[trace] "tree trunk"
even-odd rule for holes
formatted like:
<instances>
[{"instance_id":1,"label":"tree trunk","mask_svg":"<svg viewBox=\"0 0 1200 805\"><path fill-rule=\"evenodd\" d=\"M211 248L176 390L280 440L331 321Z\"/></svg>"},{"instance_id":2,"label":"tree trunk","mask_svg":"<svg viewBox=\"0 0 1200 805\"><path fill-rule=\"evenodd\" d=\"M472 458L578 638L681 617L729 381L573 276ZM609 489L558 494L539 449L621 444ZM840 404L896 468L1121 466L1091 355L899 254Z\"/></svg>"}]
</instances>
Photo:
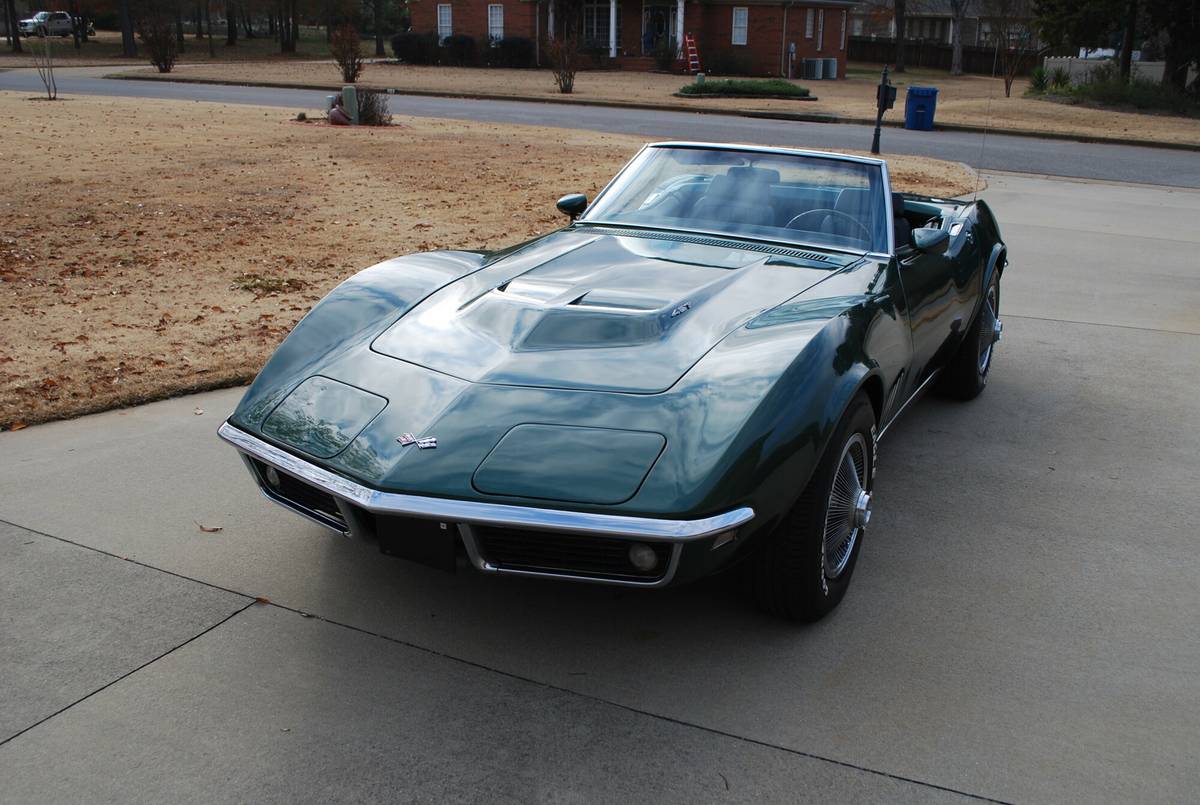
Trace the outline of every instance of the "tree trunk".
<instances>
[{"instance_id":1,"label":"tree trunk","mask_svg":"<svg viewBox=\"0 0 1200 805\"><path fill-rule=\"evenodd\" d=\"M1137 0L1129 0L1126 15L1122 39L1122 45L1120 55L1120 75L1123 81L1128 82L1131 76L1133 43L1136 33L1138 10Z\"/></svg>"},{"instance_id":2,"label":"tree trunk","mask_svg":"<svg viewBox=\"0 0 1200 805\"><path fill-rule=\"evenodd\" d=\"M78 4L76 0L72 0L68 5L68 11L71 17L72 24L71 28L74 48L77 50L81 49L82 42L81 37L81 19L79 16Z\"/></svg>"},{"instance_id":3,"label":"tree trunk","mask_svg":"<svg viewBox=\"0 0 1200 805\"><path fill-rule=\"evenodd\" d=\"M178 50L181 54L186 48L183 18L183 0L177 0L176 5L176 30Z\"/></svg>"},{"instance_id":4,"label":"tree trunk","mask_svg":"<svg viewBox=\"0 0 1200 805\"><path fill-rule=\"evenodd\" d=\"M894 0L895 49L895 63L893 72L900 73L905 73L906 25L906 12L907 0Z\"/></svg>"},{"instance_id":5,"label":"tree trunk","mask_svg":"<svg viewBox=\"0 0 1200 805\"><path fill-rule=\"evenodd\" d=\"M199 40L204 38L202 23L203 17L203 13L202 6L197 2L194 13L194 17L195 39Z\"/></svg>"},{"instance_id":6,"label":"tree trunk","mask_svg":"<svg viewBox=\"0 0 1200 805\"><path fill-rule=\"evenodd\" d=\"M119 12L122 37L122 55L128 58L137 58L137 53L136 42L134 36L133 20L131 14L129 0L120 0Z\"/></svg>"},{"instance_id":7,"label":"tree trunk","mask_svg":"<svg viewBox=\"0 0 1200 805\"><path fill-rule=\"evenodd\" d=\"M965 18L966 0L951 0L950 5L952 17L951 22L952 29L951 33L952 61L950 73L954 76L959 76L963 75L962 60L962 26Z\"/></svg>"},{"instance_id":8,"label":"tree trunk","mask_svg":"<svg viewBox=\"0 0 1200 805\"><path fill-rule=\"evenodd\" d=\"M226 12L227 34L226 46L236 46L238 37L237 8L235 3L231 0L227 0L226 5Z\"/></svg>"},{"instance_id":9,"label":"tree trunk","mask_svg":"<svg viewBox=\"0 0 1200 805\"><path fill-rule=\"evenodd\" d=\"M210 58L215 58L215 54L213 38L211 12L211 0L204 0L204 11L206 34L208 42L208 49Z\"/></svg>"},{"instance_id":10,"label":"tree trunk","mask_svg":"<svg viewBox=\"0 0 1200 805\"><path fill-rule=\"evenodd\" d=\"M375 53L376 57L386 57L386 51L384 46L383 23L383 8L384 0L373 0L374 10L375 46Z\"/></svg>"},{"instance_id":11,"label":"tree trunk","mask_svg":"<svg viewBox=\"0 0 1200 805\"><path fill-rule=\"evenodd\" d=\"M253 19L249 7L244 4L242 11L243 11L242 16L243 28L246 40L252 39L256 37L253 26Z\"/></svg>"},{"instance_id":12,"label":"tree trunk","mask_svg":"<svg viewBox=\"0 0 1200 805\"><path fill-rule=\"evenodd\" d=\"M5 0L5 10L8 20L8 29L10 33L10 38L11 48L14 53L22 53L23 49L21 44L19 30L19 20L15 8L15 0Z\"/></svg>"}]
</instances>

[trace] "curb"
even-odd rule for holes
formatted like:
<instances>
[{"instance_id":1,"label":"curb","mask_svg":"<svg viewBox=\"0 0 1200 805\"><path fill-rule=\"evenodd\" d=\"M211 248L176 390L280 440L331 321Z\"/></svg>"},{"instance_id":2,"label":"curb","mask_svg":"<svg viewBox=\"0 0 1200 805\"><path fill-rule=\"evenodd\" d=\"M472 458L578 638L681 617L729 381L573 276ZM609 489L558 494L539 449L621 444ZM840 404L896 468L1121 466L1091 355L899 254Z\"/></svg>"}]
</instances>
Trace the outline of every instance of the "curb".
<instances>
[{"instance_id":1,"label":"curb","mask_svg":"<svg viewBox=\"0 0 1200 805\"><path fill-rule=\"evenodd\" d=\"M699 108L690 109L678 104L654 104L599 100L569 100L548 96L499 95L480 93L376 87L363 87L395 95L569 105L675 112L789 121L834 124L875 125L874 118L847 117L826 113L798 113L769 110L751 110ZM1105 137L1021 129L997 129L993 127L962 124L937 124L934 130L1074 142L1130 146L1180 151L1200 152L1200 143L1172 143L1130 138ZM343 84L307 84L243 81L183 77L164 79L135 74L106 74L103 79L229 86L235 86L339 92ZM882 122L884 128L903 129L903 122L896 120Z\"/></svg>"}]
</instances>

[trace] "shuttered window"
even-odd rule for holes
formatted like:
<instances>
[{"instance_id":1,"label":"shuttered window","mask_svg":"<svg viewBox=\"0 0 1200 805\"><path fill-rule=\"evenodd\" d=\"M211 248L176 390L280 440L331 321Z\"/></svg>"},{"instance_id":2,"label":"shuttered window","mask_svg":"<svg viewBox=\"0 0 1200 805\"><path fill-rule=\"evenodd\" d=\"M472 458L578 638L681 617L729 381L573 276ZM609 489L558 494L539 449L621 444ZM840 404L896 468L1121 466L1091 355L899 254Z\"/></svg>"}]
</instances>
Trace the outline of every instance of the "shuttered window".
<instances>
[{"instance_id":1,"label":"shuttered window","mask_svg":"<svg viewBox=\"0 0 1200 805\"><path fill-rule=\"evenodd\" d=\"M840 50L845 50L847 43L847 11L843 10L841 16Z\"/></svg>"},{"instance_id":2,"label":"shuttered window","mask_svg":"<svg viewBox=\"0 0 1200 805\"><path fill-rule=\"evenodd\" d=\"M448 4L439 4L437 7L437 21L439 45L444 43L444 41L447 37L452 35L452 5Z\"/></svg>"},{"instance_id":3,"label":"shuttered window","mask_svg":"<svg viewBox=\"0 0 1200 805\"><path fill-rule=\"evenodd\" d=\"M488 35L491 42L495 43L504 38L504 8L502 4L488 4Z\"/></svg>"},{"instance_id":4,"label":"shuttered window","mask_svg":"<svg viewBox=\"0 0 1200 805\"><path fill-rule=\"evenodd\" d=\"M732 36L731 40L733 45L746 45L748 33L748 7L734 7L732 10Z\"/></svg>"},{"instance_id":5,"label":"shuttered window","mask_svg":"<svg viewBox=\"0 0 1200 805\"><path fill-rule=\"evenodd\" d=\"M806 39L812 39L814 34L814 11L811 7L806 10L805 27L805 31L804 35Z\"/></svg>"},{"instance_id":6,"label":"shuttered window","mask_svg":"<svg viewBox=\"0 0 1200 805\"><path fill-rule=\"evenodd\" d=\"M816 48L819 53L823 48L823 42L824 28L825 12L823 8L817 12L817 39Z\"/></svg>"}]
</instances>

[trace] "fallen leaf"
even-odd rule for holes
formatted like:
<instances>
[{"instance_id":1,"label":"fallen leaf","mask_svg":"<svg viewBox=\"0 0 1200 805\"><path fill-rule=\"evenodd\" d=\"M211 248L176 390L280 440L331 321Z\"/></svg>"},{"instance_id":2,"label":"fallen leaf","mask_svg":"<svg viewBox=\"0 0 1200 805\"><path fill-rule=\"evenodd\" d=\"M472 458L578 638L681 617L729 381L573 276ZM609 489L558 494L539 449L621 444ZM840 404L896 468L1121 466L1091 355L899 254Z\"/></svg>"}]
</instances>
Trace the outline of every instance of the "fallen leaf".
<instances>
[{"instance_id":1,"label":"fallen leaf","mask_svg":"<svg viewBox=\"0 0 1200 805\"><path fill-rule=\"evenodd\" d=\"M193 521L198 527L202 532L208 533L212 533L221 532L224 528L220 526L211 527L209 526L204 526L197 521Z\"/></svg>"},{"instance_id":2,"label":"fallen leaf","mask_svg":"<svg viewBox=\"0 0 1200 805\"><path fill-rule=\"evenodd\" d=\"M268 605L272 603L270 599L264 596L259 596L255 598L256 603Z\"/></svg>"},{"instance_id":3,"label":"fallen leaf","mask_svg":"<svg viewBox=\"0 0 1200 805\"><path fill-rule=\"evenodd\" d=\"M197 407L193 410L194 415L200 416L199 415L204 415L204 409Z\"/></svg>"},{"instance_id":4,"label":"fallen leaf","mask_svg":"<svg viewBox=\"0 0 1200 805\"><path fill-rule=\"evenodd\" d=\"M27 423L21 422L16 422L10 425L9 430L14 431L25 429L27 427Z\"/></svg>"}]
</instances>

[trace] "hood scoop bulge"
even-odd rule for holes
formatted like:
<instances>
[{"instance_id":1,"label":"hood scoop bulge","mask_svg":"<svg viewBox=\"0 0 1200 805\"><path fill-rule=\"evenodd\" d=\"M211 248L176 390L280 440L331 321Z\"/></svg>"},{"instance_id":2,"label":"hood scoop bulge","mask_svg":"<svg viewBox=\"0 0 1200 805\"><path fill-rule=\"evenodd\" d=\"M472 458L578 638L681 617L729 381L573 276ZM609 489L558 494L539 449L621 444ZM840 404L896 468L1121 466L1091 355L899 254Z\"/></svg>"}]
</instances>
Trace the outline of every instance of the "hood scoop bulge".
<instances>
[{"instance_id":1,"label":"hood scoop bulge","mask_svg":"<svg viewBox=\"0 0 1200 805\"><path fill-rule=\"evenodd\" d=\"M432 295L381 335L372 345L374 351L473 382L539 387L654 393L668 388L732 329L828 275L827 271L766 269L771 277L753 274L762 270L767 255L676 242L606 236L584 239L570 231L549 237L522 252L504 258Z\"/></svg>"}]
</instances>

